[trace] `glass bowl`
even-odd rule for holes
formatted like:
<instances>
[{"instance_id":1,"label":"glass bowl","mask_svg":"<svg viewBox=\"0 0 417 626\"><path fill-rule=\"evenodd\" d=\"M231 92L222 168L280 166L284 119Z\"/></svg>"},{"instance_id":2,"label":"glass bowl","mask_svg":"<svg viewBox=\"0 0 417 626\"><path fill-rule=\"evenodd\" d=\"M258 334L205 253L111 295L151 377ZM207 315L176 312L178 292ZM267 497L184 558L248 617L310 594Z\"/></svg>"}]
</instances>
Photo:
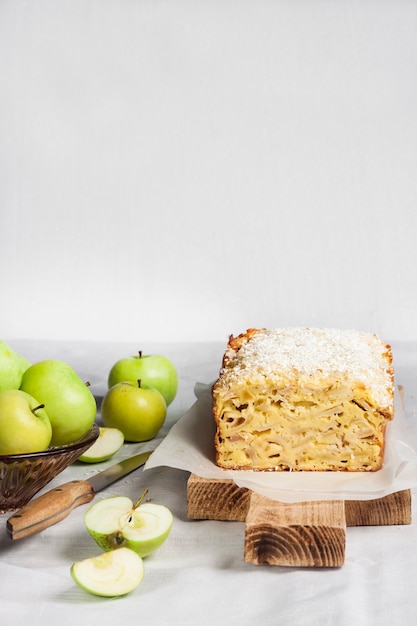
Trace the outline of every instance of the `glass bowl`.
<instances>
[{"instance_id":1,"label":"glass bowl","mask_svg":"<svg viewBox=\"0 0 417 626\"><path fill-rule=\"evenodd\" d=\"M79 458L95 441L99 434L99 426L95 423L84 436L75 442L61 447L51 447L44 451L34 453L7 455L0 455L0 513L16 510L28 503L31 498L60 473Z\"/></svg>"}]
</instances>

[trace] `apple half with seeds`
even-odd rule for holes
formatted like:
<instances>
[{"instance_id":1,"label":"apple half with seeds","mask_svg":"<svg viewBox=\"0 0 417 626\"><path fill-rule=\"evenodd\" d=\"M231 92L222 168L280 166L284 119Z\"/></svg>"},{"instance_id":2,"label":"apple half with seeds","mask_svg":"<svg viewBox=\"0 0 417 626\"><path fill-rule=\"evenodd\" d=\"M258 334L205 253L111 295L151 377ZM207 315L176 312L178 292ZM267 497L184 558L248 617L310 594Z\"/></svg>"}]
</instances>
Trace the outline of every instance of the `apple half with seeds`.
<instances>
[{"instance_id":1,"label":"apple half with seeds","mask_svg":"<svg viewBox=\"0 0 417 626\"><path fill-rule=\"evenodd\" d=\"M110 459L122 446L124 442L124 435L119 429L107 427L99 427L99 436L90 448L77 459L80 461L86 463L95 463L104 461Z\"/></svg>"},{"instance_id":2,"label":"apple half with seeds","mask_svg":"<svg viewBox=\"0 0 417 626\"><path fill-rule=\"evenodd\" d=\"M108 552L73 563L70 569L71 575L76 584L89 593L100 596L113 597L125 595L131 592L142 582L144 574L144 568L142 559L138 554L127 548L122 548Z\"/></svg>"},{"instance_id":3,"label":"apple half with seeds","mask_svg":"<svg viewBox=\"0 0 417 626\"><path fill-rule=\"evenodd\" d=\"M170 510L163 505L142 501L146 491L135 505L130 498L123 496L112 496L101 500L93 504L87 511L84 518L87 529L98 545L106 552L122 547L130 548L141 557L146 557L158 549L166 540L170 532L173 522L173 516Z\"/></svg>"}]
</instances>

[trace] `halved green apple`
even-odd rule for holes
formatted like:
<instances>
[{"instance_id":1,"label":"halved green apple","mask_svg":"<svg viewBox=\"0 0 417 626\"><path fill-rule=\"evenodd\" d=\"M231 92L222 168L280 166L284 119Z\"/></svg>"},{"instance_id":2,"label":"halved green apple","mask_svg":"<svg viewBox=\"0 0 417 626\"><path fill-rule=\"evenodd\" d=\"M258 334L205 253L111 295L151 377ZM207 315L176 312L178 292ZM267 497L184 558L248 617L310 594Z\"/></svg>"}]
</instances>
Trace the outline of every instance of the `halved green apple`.
<instances>
[{"instance_id":1,"label":"halved green apple","mask_svg":"<svg viewBox=\"0 0 417 626\"><path fill-rule=\"evenodd\" d=\"M78 458L78 460L87 463L95 463L107 460L113 456L122 446L124 442L124 435L119 429L107 427L99 427L99 436L90 448Z\"/></svg>"},{"instance_id":2,"label":"halved green apple","mask_svg":"<svg viewBox=\"0 0 417 626\"><path fill-rule=\"evenodd\" d=\"M88 509L85 515L85 523L88 531L97 543L103 550L108 551L123 547L129 548L137 553L140 557L145 557L157 550L166 540L170 532L173 522L173 516L170 510L163 505L147 502L142 503L143 496L135 505L131 499L125 496L111 496L95 503Z\"/></svg>"},{"instance_id":3,"label":"halved green apple","mask_svg":"<svg viewBox=\"0 0 417 626\"><path fill-rule=\"evenodd\" d=\"M113 597L125 595L129 593L141 583L144 575L144 568L142 559L137 553L127 548L121 548L108 552L73 563L70 569L71 575L76 584L88 592L95 595L109 597Z\"/></svg>"}]
</instances>

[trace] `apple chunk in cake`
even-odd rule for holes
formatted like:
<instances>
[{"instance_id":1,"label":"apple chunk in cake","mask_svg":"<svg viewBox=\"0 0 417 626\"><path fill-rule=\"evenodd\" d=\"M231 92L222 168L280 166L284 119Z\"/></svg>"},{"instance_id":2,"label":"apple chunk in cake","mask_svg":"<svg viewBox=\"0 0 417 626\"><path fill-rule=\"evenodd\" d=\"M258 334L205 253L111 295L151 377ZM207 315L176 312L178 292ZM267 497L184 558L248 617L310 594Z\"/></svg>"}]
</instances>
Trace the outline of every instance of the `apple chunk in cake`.
<instances>
[{"instance_id":1,"label":"apple chunk in cake","mask_svg":"<svg viewBox=\"0 0 417 626\"><path fill-rule=\"evenodd\" d=\"M358 471L376 471L382 466L386 425L393 417L394 379L391 348L375 335L352 330L301 328L284 328L272 330L249 329L246 333L229 339L219 376L212 389L213 413L216 425L215 443L217 464L222 468L251 470Z\"/></svg>"}]
</instances>

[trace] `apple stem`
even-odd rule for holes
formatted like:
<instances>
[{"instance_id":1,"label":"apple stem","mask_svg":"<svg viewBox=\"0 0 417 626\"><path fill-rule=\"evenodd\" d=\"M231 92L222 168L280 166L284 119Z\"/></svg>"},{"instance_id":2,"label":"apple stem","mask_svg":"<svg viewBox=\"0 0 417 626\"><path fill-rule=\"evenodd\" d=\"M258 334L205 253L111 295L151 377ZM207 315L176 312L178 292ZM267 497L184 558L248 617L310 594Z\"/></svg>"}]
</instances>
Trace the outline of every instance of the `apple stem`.
<instances>
[{"instance_id":1,"label":"apple stem","mask_svg":"<svg viewBox=\"0 0 417 626\"><path fill-rule=\"evenodd\" d=\"M127 521L128 525L132 520L133 516L133 511L134 511L139 507L149 490L146 488L145 488L142 494L137 502L133 505L132 512L129 516Z\"/></svg>"},{"instance_id":2,"label":"apple stem","mask_svg":"<svg viewBox=\"0 0 417 626\"><path fill-rule=\"evenodd\" d=\"M138 353L140 360L142 357L142 350L139 350Z\"/></svg>"},{"instance_id":3,"label":"apple stem","mask_svg":"<svg viewBox=\"0 0 417 626\"><path fill-rule=\"evenodd\" d=\"M90 387L91 385L90 381L86 381L88 382L85 382L85 386Z\"/></svg>"},{"instance_id":4,"label":"apple stem","mask_svg":"<svg viewBox=\"0 0 417 626\"><path fill-rule=\"evenodd\" d=\"M142 379L138 379L137 383L138 381L138 387L141 388L142 381L140 380Z\"/></svg>"},{"instance_id":5,"label":"apple stem","mask_svg":"<svg viewBox=\"0 0 417 626\"><path fill-rule=\"evenodd\" d=\"M33 409L33 412L37 412L35 411L45 408L45 404L41 404L37 406Z\"/></svg>"},{"instance_id":6,"label":"apple stem","mask_svg":"<svg viewBox=\"0 0 417 626\"><path fill-rule=\"evenodd\" d=\"M133 508L134 509L138 508L142 502L144 498L147 494L149 490L146 488L145 488L139 499L135 504Z\"/></svg>"}]
</instances>

